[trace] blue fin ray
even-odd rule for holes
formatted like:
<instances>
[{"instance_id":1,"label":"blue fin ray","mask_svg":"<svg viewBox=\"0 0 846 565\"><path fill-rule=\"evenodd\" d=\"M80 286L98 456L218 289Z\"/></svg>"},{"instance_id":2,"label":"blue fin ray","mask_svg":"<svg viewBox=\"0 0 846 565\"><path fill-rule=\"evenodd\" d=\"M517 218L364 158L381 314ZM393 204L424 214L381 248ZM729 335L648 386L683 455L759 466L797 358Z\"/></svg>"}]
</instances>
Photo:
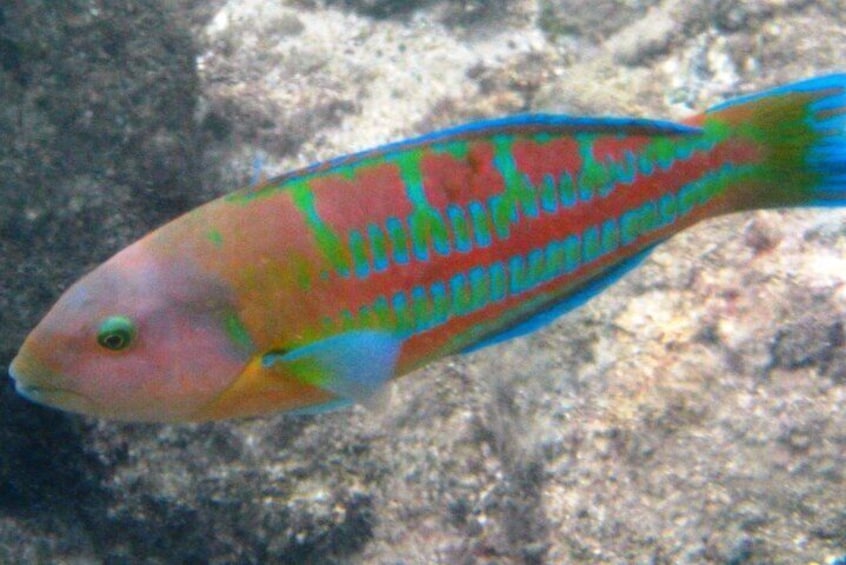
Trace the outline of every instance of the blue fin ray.
<instances>
[{"instance_id":1,"label":"blue fin ray","mask_svg":"<svg viewBox=\"0 0 846 565\"><path fill-rule=\"evenodd\" d=\"M324 389L344 400L365 403L374 398L393 374L402 344L401 340L386 332L366 330L357 330L329 337L288 352L281 353L271 352L264 355L262 362L264 367L284 366L285 372L304 383Z\"/></svg>"}]
</instances>

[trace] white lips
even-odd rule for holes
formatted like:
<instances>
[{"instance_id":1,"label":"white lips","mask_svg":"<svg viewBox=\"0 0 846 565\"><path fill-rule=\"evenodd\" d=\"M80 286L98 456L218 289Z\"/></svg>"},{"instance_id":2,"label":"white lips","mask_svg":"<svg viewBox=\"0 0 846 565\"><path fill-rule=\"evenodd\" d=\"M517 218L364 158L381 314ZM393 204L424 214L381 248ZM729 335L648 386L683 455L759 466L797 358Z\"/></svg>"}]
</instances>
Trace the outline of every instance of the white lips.
<instances>
[{"instance_id":1,"label":"white lips","mask_svg":"<svg viewBox=\"0 0 846 565\"><path fill-rule=\"evenodd\" d=\"M38 403L44 403L43 395L43 391L37 387L24 385L16 381L15 386L16 392L28 400Z\"/></svg>"},{"instance_id":2,"label":"white lips","mask_svg":"<svg viewBox=\"0 0 846 565\"><path fill-rule=\"evenodd\" d=\"M54 387L28 382L25 374L20 371L20 358L16 357L12 362L8 370L9 375L15 383L15 389L18 394L31 401L39 404L52 405L58 404L58 400L70 393L70 391Z\"/></svg>"},{"instance_id":3,"label":"white lips","mask_svg":"<svg viewBox=\"0 0 846 565\"><path fill-rule=\"evenodd\" d=\"M26 388L21 384L21 377L19 373L15 369L15 365L18 360L17 356L10 365L8 369L8 373L11 378L15 383L16 391L20 393L22 388Z\"/></svg>"},{"instance_id":4,"label":"white lips","mask_svg":"<svg viewBox=\"0 0 846 565\"><path fill-rule=\"evenodd\" d=\"M38 403L44 403L44 389L35 385L25 383L23 376L14 368L19 358L15 358L9 367L8 372L15 385L15 389L18 394L31 401Z\"/></svg>"}]
</instances>

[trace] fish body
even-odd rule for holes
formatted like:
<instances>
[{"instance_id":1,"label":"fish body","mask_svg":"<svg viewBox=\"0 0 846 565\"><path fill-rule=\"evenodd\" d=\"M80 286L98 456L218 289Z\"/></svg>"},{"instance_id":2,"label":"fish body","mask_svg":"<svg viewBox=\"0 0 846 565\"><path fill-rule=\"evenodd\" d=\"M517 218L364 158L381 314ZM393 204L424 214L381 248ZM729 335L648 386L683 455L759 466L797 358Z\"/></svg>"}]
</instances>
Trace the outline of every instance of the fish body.
<instances>
[{"instance_id":1,"label":"fish body","mask_svg":"<svg viewBox=\"0 0 846 565\"><path fill-rule=\"evenodd\" d=\"M723 104L681 123L631 119L526 115L475 123L321 163L221 197L161 227L113 257L70 288L26 340L10 370L20 392L32 400L80 412L128 420L197 421L256 415L279 410L310 411L368 399L388 381L447 355L478 348L534 330L591 297L637 264L656 244L702 219L743 209L842 204L846 187L846 74L805 81Z\"/></svg>"}]
</instances>

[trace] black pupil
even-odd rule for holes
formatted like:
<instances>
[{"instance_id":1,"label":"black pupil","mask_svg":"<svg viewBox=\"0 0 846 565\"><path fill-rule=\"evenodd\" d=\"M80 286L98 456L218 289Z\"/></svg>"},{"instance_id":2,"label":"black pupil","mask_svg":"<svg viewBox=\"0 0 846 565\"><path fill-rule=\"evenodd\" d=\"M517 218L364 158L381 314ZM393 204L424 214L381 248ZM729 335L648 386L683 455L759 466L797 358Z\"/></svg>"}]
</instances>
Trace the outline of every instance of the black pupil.
<instances>
[{"instance_id":1,"label":"black pupil","mask_svg":"<svg viewBox=\"0 0 846 565\"><path fill-rule=\"evenodd\" d=\"M106 347L114 350L122 348L126 342L126 337L121 333L114 332L108 335L104 336L102 340L102 344Z\"/></svg>"}]
</instances>

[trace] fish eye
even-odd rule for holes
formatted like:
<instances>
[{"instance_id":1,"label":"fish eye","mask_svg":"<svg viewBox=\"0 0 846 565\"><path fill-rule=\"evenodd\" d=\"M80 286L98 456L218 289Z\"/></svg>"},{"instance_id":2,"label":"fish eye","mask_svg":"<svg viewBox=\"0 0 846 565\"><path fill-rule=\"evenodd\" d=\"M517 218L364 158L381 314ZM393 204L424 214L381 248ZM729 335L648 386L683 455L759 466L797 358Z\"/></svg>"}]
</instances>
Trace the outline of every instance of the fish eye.
<instances>
[{"instance_id":1,"label":"fish eye","mask_svg":"<svg viewBox=\"0 0 846 565\"><path fill-rule=\"evenodd\" d=\"M97 337L97 341L100 346L113 351L119 351L124 349L130 345L136 333L136 329L134 323L128 318L124 316L111 316L104 319L99 326Z\"/></svg>"}]
</instances>

